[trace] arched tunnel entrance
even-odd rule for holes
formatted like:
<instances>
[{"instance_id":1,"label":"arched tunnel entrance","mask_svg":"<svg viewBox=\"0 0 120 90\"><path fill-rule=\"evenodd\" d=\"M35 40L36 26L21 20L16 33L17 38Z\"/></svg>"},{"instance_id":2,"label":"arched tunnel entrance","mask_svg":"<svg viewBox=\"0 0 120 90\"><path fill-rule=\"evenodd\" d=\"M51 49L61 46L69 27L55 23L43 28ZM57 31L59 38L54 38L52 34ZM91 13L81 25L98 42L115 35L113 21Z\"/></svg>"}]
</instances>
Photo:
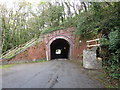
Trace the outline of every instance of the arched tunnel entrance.
<instances>
[{"instance_id":1,"label":"arched tunnel entrance","mask_svg":"<svg viewBox=\"0 0 120 90\"><path fill-rule=\"evenodd\" d=\"M61 58L64 59L68 59L69 57L69 50L70 52L69 48L70 50L70 46L68 42L69 41L67 41L63 39L58 39L54 40L51 44L50 47L51 51L50 49L51 53L51 59L57 59Z\"/></svg>"}]
</instances>

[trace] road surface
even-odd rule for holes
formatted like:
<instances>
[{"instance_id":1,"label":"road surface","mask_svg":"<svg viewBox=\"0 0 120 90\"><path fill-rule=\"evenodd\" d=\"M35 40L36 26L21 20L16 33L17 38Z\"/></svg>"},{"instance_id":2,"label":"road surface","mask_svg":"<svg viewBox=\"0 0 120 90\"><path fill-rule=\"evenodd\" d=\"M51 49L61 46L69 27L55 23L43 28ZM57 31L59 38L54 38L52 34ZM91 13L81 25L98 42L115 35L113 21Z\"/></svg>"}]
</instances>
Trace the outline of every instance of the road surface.
<instances>
[{"instance_id":1,"label":"road surface","mask_svg":"<svg viewBox=\"0 0 120 90\"><path fill-rule=\"evenodd\" d=\"M16 65L14 66L3 70L2 77L2 88L101 88L103 87L99 82L95 80L91 80L86 74L81 71L80 67L74 63L68 60L53 60L51 61L39 63L23 64Z\"/></svg>"}]
</instances>

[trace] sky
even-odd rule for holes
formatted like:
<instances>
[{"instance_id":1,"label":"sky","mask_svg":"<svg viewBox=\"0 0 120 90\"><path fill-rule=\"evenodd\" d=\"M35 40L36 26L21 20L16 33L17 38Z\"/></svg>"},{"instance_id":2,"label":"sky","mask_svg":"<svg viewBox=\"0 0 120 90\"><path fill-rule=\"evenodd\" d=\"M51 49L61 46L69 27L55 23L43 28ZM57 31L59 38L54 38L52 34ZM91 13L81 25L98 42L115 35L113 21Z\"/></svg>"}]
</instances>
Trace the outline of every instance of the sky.
<instances>
[{"instance_id":1,"label":"sky","mask_svg":"<svg viewBox=\"0 0 120 90\"><path fill-rule=\"evenodd\" d=\"M16 2L21 1L23 0L0 0L1 5L2 4L5 4L9 7L13 7L13 3ZM42 0L24 0L27 1L33 4L34 5L35 5L41 1ZM44 0L44 1L45 1L46 0Z\"/></svg>"},{"instance_id":2,"label":"sky","mask_svg":"<svg viewBox=\"0 0 120 90\"><path fill-rule=\"evenodd\" d=\"M9 6L10 8L13 7L13 3L15 2L22 1L22 0L0 0L0 4L6 4L8 8ZM33 6L36 5L41 1L49 1L51 2L54 1L52 2L57 1L62 1L60 0L23 0L25 1L30 2ZM78 1L76 0L61 0L64 1Z\"/></svg>"},{"instance_id":3,"label":"sky","mask_svg":"<svg viewBox=\"0 0 120 90\"><path fill-rule=\"evenodd\" d=\"M78 1L76 0L24 0L29 2L31 3L34 4L40 3L38 2L42 1ZM16 1L16 2L19 1L23 1L21 0L0 0L0 3L8 3L9 5Z\"/></svg>"},{"instance_id":4,"label":"sky","mask_svg":"<svg viewBox=\"0 0 120 90\"><path fill-rule=\"evenodd\" d=\"M54 2L58 1L56 2L65 1L75 2L77 4L79 0L0 0L0 4L4 4L8 7L6 8L14 8L14 3L13 5L14 2L25 1L30 2L32 4L33 8L37 6L39 2L42 2L40 1L44 2L48 2L48 1L50 2Z\"/></svg>"},{"instance_id":5,"label":"sky","mask_svg":"<svg viewBox=\"0 0 120 90\"><path fill-rule=\"evenodd\" d=\"M60 0L24 0L30 2L33 4L36 4L40 2L41 1L62 1ZM19 0L0 0L0 3L5 3L11 5L12 5L12 3L16 1L21 1ZM79 0L82 1L97 1L95 2L104 1L120 1L120 0ZM61 0L64 1L79 1L77 0Z\"/></svg>"},{"instance_id":6,"label":"sky","mask_svg":"<svg viewBox=\"0 0 120 90\"><path fill-rule=\"evenodd\" d=\"M76 1L77 3L78 0L24 0L29 2L33 5L37 5L40 1L58 1L56 2L61 1L68 1L75 2ZM8 7L13 7L13 2L23 1L21 0L0 0L0 4L1 4L5 3L7 6ZM111 2L115 1L113 2L119 1L120 1L120 0L79 0L81 1L93 1L97 2L104 1L111 1L109 2L113 1Z\"/></svg>"}]
</instances>

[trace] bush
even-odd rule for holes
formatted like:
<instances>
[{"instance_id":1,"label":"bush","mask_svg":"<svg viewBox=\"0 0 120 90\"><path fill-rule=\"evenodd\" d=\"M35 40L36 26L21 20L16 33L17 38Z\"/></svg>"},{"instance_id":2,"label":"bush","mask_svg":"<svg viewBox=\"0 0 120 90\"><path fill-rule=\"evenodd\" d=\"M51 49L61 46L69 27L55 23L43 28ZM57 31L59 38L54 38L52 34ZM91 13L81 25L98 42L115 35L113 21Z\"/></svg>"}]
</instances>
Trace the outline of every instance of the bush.
<instances>
[{"instance_id":1,"label":"bush","mask_svg":"<svg viewBox=\"0 0 120 90\"><path fill-rule=\"evenodd\" d=\"M120 32L117 30L110 32L109 37L109 50L114 51L116 51L119 47L120 49L119 44L120 46Z\"/></svg>"},{"instance_id":2,"label":"bush","mask_svg":"<svg viewBox=\"0 0 120 90\"><path fill-rule=\"evenodd\" d=\"M120 42L120 32L118 28L117 30L111 31L108 36L108 39L104 38L101 39L102 45L104 46L105 44L108 48L106 53L110 53L109 54L106 59L103 60L103 65L106 70L106 71L111 78L114 79L119 79L120 77L120 71L119 73L120 69L120 61L119 63L120 57L120 46L119 48Z\"/></svg>"}]
</instances>

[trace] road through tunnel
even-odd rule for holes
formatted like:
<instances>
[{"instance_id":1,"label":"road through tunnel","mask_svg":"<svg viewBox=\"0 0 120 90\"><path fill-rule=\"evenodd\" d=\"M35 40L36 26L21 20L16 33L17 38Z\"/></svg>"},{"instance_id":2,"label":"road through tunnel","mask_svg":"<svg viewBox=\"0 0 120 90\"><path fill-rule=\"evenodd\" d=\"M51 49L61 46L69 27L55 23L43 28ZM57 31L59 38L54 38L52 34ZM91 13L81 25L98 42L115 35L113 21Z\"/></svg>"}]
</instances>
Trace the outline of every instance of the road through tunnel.
<instances>
[{"instance_id":1,"label":"road through tunnel","mask_svg":"<svg viewBox=\"0 0 120 90\"><path fill-rule=\"evenodd\" d=\"M57 39L53 41L50 46L51 52L51 59L61 59L59 58L64 59L68 59L69 57L69 50L70 52L69 48L70 50L70 46L68 42L69 41L67 41L63 39Z\"/></svg>"}]
</instances>

